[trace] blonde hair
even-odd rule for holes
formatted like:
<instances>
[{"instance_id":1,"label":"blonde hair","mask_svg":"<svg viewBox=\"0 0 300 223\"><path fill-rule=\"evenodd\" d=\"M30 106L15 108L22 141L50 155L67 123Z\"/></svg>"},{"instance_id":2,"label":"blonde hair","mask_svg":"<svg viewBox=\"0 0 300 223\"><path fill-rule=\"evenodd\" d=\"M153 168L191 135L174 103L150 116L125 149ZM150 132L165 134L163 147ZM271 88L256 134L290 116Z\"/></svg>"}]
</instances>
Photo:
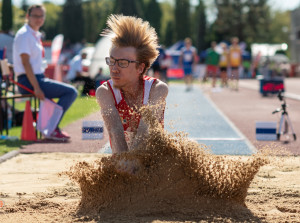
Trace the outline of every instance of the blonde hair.
<instances>
[{"instance_id":1,"label":"blonde hair","mask_svg":"<svg viewBox=\"0 0 300 223\"><path fill-rule=\"evenodd\" d=\"M107 21L108 29L106 29L100 34L103 36L112 36L112 47L133 47L136 49L137 61L145 64L145 68L142 74L144 74L148 68L149 69L151 65L155 60L159 54L158 47L158 39L157 34L154 28L150 26L149 22L143 20L132 16L114 15L110 15Z\"/></svg>"},{"instance_id":2,"label":"blonde hair","mask_svg":"<svg viewBox=\"0 0 300 223\"><path fill-rule=\"evenodd\" d=\"M237 37L232 37L231 40L232 44L233 42L238 43L239 42L239 38Z\"/></svg>"},{"instance_id":3,"label":"blonde hair","mask_svg":"<svg viewBox=\"0 0 300 223\"><path fill-rule=\"evenodd\" d=\"M33 9L37 9L35 8L42 9L45 13L46 11L46 9L43 5L39 4L34 4L36 5L31 5L27 10L27 14L30 16Z\"/></svg>"},{"instance_id":4,"label":"blonde hair","mask_svg":"<svg viewBox=\"0 0 300 223\"><path fill-rule=\"evenodd\" d=\"M192 44L192 39L188 37L187 36L184 40L184 43L187 44Z\"/></svg>"}]
</instances>

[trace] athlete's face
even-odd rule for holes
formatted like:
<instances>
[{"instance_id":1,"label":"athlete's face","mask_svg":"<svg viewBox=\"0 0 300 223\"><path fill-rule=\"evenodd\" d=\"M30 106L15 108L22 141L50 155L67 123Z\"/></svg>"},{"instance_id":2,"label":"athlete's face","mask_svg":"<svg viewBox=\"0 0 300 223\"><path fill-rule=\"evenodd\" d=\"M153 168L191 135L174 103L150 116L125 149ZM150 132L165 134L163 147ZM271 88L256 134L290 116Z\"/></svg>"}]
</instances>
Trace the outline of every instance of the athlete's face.
<instances>
[{"instance_id":1,"label":"athlete's face","mask_svg":"<svg viewBox=\"0 0 300 223\"><path fill-rule=\"evenodd\" d=\"M41 8L33 8L30 13L30 15L27 15L28 23L31 28L37 31L38 31L41 26L43 26L45 19L45 11Z\"/></svg>"},{"instance_id":2,"label":"athlete's face","mask_svg":"<svg viewBox=\"0 0 300 223\"><path fill-rule=\"evenodd\" d=\"M144 67L144 64L140 63L137 61L136 50L134 47L113 47L110 53L109 62L112 65L109 65L111 79L112 79L114 87L121 89L126 87L135 86L139 84L139 80Z\"/></svg>"},{"instance_id":3,"label":"athlete's face","mask_svg":"<svg viewBox=\"0 0 300 223\"><path fill-rule=\"evenodd\" d=\"M186 41L185 44L185 46L188 50L192 45L192 43L190 41Z\"/></svg>"},{"instance_id":4,"label":"athlete's face","mask_svg":"<svg viewBox=\"0 0 300 223\"><path fill-rule=\"evenodd\" d=\"M239 40L237 38L233 38L232 43L234 45L238 45Z\"/></svg>"}]
</instances>

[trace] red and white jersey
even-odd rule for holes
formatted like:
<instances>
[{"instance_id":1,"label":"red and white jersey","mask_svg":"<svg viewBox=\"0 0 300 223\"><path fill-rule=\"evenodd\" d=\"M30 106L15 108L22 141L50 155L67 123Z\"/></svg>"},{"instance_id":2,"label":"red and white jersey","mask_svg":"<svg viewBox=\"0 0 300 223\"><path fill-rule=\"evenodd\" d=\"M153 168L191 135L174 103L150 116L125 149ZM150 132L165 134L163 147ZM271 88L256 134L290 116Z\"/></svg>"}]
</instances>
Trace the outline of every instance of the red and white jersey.
<instances>
[{"instance_id":1,"label":"red and white jersey","mask_svg":"<svg viewBox=\"0 0 300 223\"><path fill-rule=\"evenodd\" d=\"M125 137L129 150L133 138L135 135L141 118L140 114L136 113L132 108L128 106L124 98L124 96L122 92L118 89L113 87L113 82L111 79L107 81L109 87L114 97L115 103L115 105L119 113L120 118L123 126ZM142 104L147 106L148 102L151 88L156 79L151 77L145 76L144 75L143 82L143 100Z\"/></svg>"}]
</instances>

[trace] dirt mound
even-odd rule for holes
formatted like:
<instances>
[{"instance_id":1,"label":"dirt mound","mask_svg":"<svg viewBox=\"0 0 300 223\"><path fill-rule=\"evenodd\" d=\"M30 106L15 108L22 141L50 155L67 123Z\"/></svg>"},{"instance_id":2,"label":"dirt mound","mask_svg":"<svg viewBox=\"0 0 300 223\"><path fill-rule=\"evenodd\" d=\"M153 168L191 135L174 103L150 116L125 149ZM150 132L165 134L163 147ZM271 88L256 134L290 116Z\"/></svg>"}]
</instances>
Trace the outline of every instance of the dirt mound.
<instances>
[{"instance_id":1,"label":"dirt mound","mask_svg":"<svg viewBox=\"0 0 300 223\"><path fill-rule=\"evenodd\" d=\"M67 174L80 185L82 194L78 213L86 214L101 215L101 217L119 214L123 215L154 215L173 216L175 212L177 217L189 215L194 216L210 210L219 210L225 207L234 208L238 206L243 209L248 188L259 168L267 162L263 157L256 155L243 160L241 158L229 159L225 156L217 156L210 154L206 147L195 142L188 140L185 134L181 133L169 134L158 124L149 111L145 110L148 115L146 121L150 124L149 135L139 147L128 152L109 157L105 157L92 163L82 162L76 164ZM135 163L136 170L134 174L119 171L118 166L123 162Z\"/></svg>"}]
</instances>

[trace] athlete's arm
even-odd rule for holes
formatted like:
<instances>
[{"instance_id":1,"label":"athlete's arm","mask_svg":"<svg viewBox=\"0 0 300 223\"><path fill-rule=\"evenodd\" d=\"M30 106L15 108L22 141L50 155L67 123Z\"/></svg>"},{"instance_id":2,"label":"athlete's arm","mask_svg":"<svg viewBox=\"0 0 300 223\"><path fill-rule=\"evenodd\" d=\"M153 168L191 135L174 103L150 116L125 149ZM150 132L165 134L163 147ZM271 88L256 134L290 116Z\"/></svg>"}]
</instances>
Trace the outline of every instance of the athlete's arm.
<instances>
[{"instance_id":1,"label":"athlete's arm","mask_svg":"<svg viewBox=\"0 0 300 223\"><path fill-rule=\"evenodd\" d=\"M178 62L180 63L178 63L179 67L182 67L183 65L183 50L182 52L181 50L180 55Z\"/></svg>"},{"instance_id":2,"label":"athlete's arm","mask_svg":"<svg viewBox=\"0 0 300 223\"><path fill-rule=\"evenodd\" d=\"M168 85L163 82L157 79L151 88L148 104L150 109L153 111L151 112L159 123L162 123L164 118L164 112L166 104L166 99L168 92ZM143 115L140 121L134 141L132 145L133 148L137 147L141 147L142 144L146 143L145 138L145 137L148 133L148 129L149 127L145 122L143 119Z\"/></svg>"},{"instance_id":3,"label":"athlete's arm","mask_svg":"<svg viewBox=\"0 0 300 223\"><path fill-rule=\"evenodd\" d=\"M194 48L193 53L193 65L196 65L198 61L196 60L198 60L197 56L197 52L196 48Z\"/></svg>"},{"instance_id":4,"label":"athlete's arm","mask_svg":"<svg viewBox=\"0 0 300 223\"><path fill-rule=\"evenodd\" d=\"M126 142L122 123L121 122L119 114L115 106L115 103L114 98L110 89L107 83L103 83L97 90L96 93L96 97L101 109L101 113L106 127L108 131L111 143L112 151L113 154L128 151L128 147Z\"/></svg>"},{"instance_id":5,"label":"athlete's arm","mask_svg":"<svg viewBox=\"0 0 300 223\"><path fill-rule=\"evenodd\" d=\"M19 56L21 57L22 64L25 70L26 75L29 81L33 87L35 96L41 100L44 100L45 98L45 96L42 90L41 89L39 84L33 71L32 67L30 63L30 56L27 54L23 53Z\"/></svg>"},{"instance_id":6,"label":"athlete's arm","mask_svg":"<svg viewBox=\"0 0 300 223\"><path fill-rule=\"evenodd\" d=\"M243 60L242 51L240 47L240 66L242 64Z\"/></svg>"},{"instance_id":7,"label":"athlete's arm","mask_svg":"<svg viewBox=\"0 0 300 223\"><path fill-rule=\"evenodd\" d=\"M164 112L166 104L166 98L168 94L168 85L165 83L157 79L151 88L150 94L149 96L149 100L148 104L151 106L152 105L156 105L154 106L153 107L153 113L159 121L161 123L163 120Z\"/></svg>"}]
</instances>

